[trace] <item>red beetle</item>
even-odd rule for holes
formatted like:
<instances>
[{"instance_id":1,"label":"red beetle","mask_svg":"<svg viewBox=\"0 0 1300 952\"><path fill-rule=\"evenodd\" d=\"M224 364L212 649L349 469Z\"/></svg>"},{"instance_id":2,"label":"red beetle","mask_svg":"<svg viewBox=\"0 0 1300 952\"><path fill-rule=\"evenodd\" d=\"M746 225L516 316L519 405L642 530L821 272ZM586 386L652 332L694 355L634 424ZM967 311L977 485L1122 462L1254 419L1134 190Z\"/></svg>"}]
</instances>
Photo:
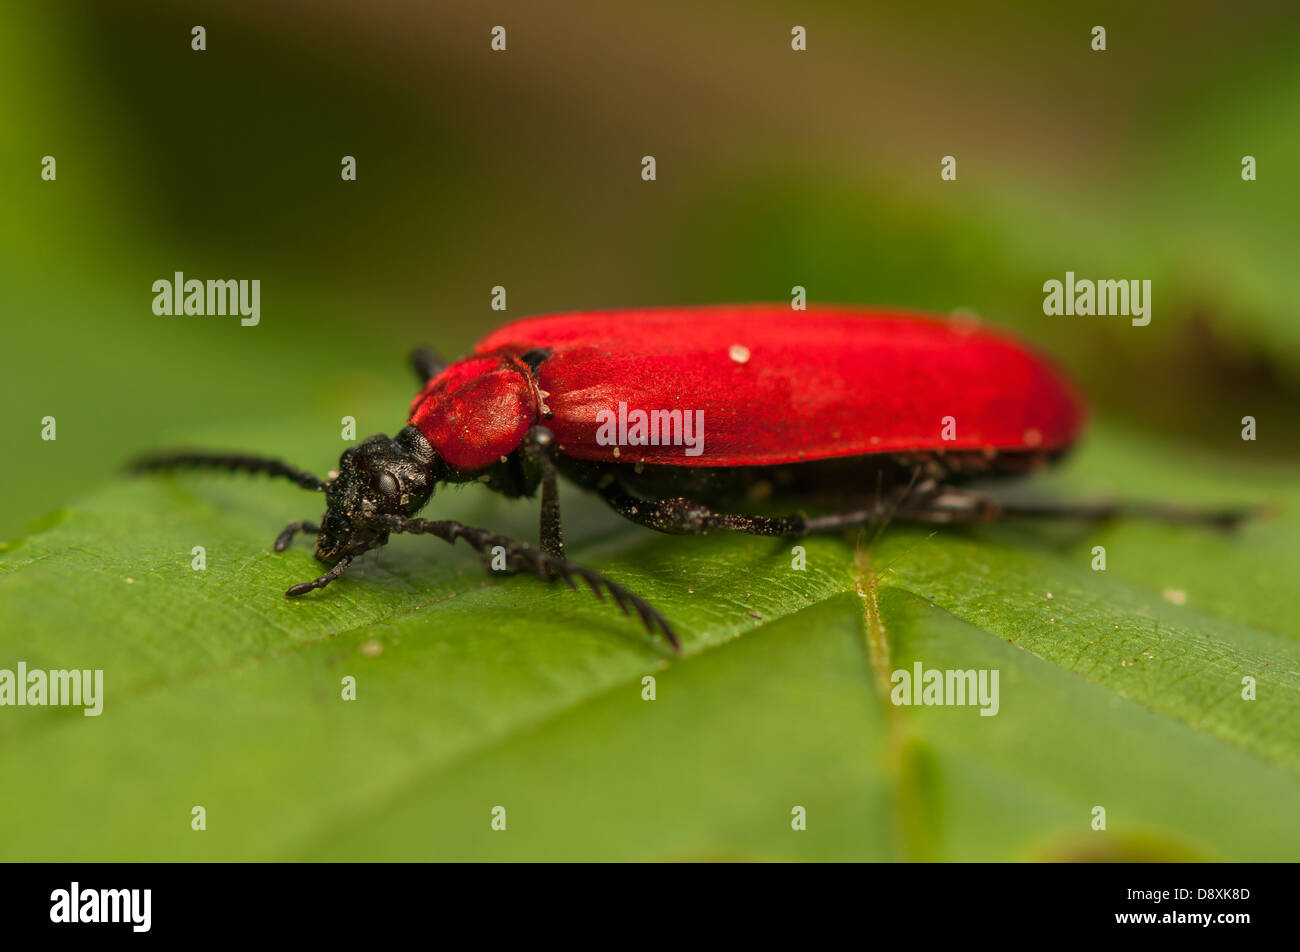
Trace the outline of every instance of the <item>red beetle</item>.
<instances>
[{"instance_id":1,"label":"red beetle","mask_svg":"<svg viewBox=\"0 0 1300 952\"><path fill-rule=\"evenodd\" d=\"M426 349L412 358L423 385L404 428L393 438L376 435L342 453L337 475L325 481L272 458L189 453L155 455L136 462L136 470L200 466L269 473L326 494L322 523L292 522L274 542L281 552L298 532L317 534L316 558L333 567L317 579L289 588L289 597L325 587L361 553L387 543L391 533L430 533L450 542L462 537L483 555L500 555L507 570L586 581L598 595L604 590L678 645L669 623L647 603L602 575L565 559L556 485L559 473L596 494L624 517L660 532L692 534L719 529L790 538L884 521L945 522L989 521L1003 514L1105 517L1120 511L1114 506L1009 506L959 485L969 479L1021 474L1060 457L1077 440L1086 419L1084 403L1055 368L1012 338L968 321L899 313L748 305L572 313L517 320L487 335L469 357L448 365ZM440 482L480 481L508 498L541 495L540 549L457 522L416 519ZM782 499L792 508L816 504L819 514L767 514ZM1240 512L1195 516L1230 524ZM1187 518L1187 513L1153 509L1147 513Z\"/></svg>"}]
</instances>

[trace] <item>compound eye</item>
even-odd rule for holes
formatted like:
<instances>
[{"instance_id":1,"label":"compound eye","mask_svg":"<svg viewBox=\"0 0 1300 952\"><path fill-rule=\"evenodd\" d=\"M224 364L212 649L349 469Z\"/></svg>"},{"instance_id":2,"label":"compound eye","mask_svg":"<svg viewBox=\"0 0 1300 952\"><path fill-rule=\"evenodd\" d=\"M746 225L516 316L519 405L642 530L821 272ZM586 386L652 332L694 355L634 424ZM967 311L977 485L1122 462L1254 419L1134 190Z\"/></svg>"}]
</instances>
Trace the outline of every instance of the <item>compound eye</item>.
<instances>
[{"instance_id":1,"label":"compound eye","mask_svg":"<svg viewBox=\"0 0 1300 952\"><path fill-rule=\"evenodd\" d=\"M385 472L380 474L375 483L375 487L378 493L382 497L392 497L397 495L399 489L397 481L391 474Z\"/></svg>"}]
</instances>

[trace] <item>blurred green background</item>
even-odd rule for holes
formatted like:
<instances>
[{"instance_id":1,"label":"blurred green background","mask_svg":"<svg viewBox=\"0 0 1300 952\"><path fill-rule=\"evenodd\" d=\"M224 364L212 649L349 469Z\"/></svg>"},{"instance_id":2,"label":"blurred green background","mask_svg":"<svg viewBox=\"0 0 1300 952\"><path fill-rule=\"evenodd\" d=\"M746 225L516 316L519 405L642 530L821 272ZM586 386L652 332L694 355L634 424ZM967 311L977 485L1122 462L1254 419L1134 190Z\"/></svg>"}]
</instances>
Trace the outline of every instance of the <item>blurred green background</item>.
<instances>
[{"instance_id":1,"label":"blurred green background","mask_svg":"<svg viewBox=\"0 0 1300 952\"><path fill-rule=\"evenodd\" d=\"M104 613L52 579L24 588L17 565L27 533L108 508L105 499L82 507L135 451L173 444L209 444L278 453L321 473L338 457L340 416L356 415L359 435L399 428L413 390L405 354L422 342L455 357L502 319L555 310L786 299L797 284L812 301L971 311L1039 343L1078 377L1098 413L1097 442L1083 445L1081 485L1193 499L1283 498L1300 454L1300 306L1295 289L1300 213L1300 17L1292 4L959 4L599 3L263 2L0 4L0 315L0 426L5 452L0 538L14 539L3 662L42 651L61 659L60 639ZM1151 279L1154 320L1144 329L1112 317L1044 317L1042 283L1072 269L1078 276ZM198 278L260 278L261 326L243 329L235 318L154 316L151 283L176 271ZM1282 579L1260 575L1296 554L1294 522L1260 549L1212 609L1295 641ZM304 833L293 848L238 846L213 855L394 855L402 836L330 841ZM709 833L651 847L628 841L624 855L748 855L745 836ZM932 829L901 851L889 836L853 856L1002 856L989 842L955 847ZM255 497L278 507L231 544L260 558L280 521L313 514L278 487ZM672 559L569 494L567 510L600 538ZM1292 791L1300 758L1293 736L1270 749L1278 790ZM593 691L657 663L642 644ZM141 792L104 764L81 777L117 784L127 804ZM18 760L26 738L11 711L0 737ZM1191 543L1172 535L1146 551L1152 566ZM291 627L252 638L259 652L299 638ZM527 534L528 506L486 510ZM620 848L615 823L575 854ZM1167 465L1134 479L1118 462L1166 460ZM699 646L727 640L703 613ZM491 52L489 29L507 26L508 52ZM508 288L507 314L489 309L492 286ZM341 156L357 156L357 182L340 181ZM958 181L939 180L941 156L957 157ZM1219 465L1245 476L1216 484L1202 469ZM808 52L790 51L793 25L808 28ZM1258 442L1240 440L1242 416L1258 418ZM481 844L454 842L445 855L481 856ZM1107 27L1108 50L1090 50L1092 25ZM43 416L58 418L58 441L39 439ZM95 852L119 857L132 848L108 837ZM644 154L657 157L657 182L640 180ZM1244 154L1257 157L1258 181L1241 181ZM41 181L43 155L57 158L57 182ZM206 27L206 52L190 49L193 25ZM160 839L145 855L187 855ZM145 493L114 498L147 509ZM818 625L782 622L806 638ZM103 530L124 539L134 522ZM346 631L337 618L315 634ZM311 571L305 553L289 575Z\"/></svg>"},{"instance_id":2,"label":"blurred green background","mask_svg":"<svg viewBox=\"0 0 1300 952\"><path fill-rule=\"evenodd\" d=\"M1299 18L1288 5L1055 5L1050 17L1033 4L987 9L940 3L912 13L852 3L801 5L798 15L779 4L567 5L563 14L522 2L485 9L420 1L407 3L161 3L5 4L2 27L4 215L0 216L0 304L6 317L1 420L9 454L0 531L11 535L137 450L181 437L209 424L292 411L320 414L323 439L357 394L392 388L392 412L360 424L367 433L397 427L410 391L403 356L418 341L457 355L504 316L489 309L490 287L507 287L510 316L583 308L788 298L792 285L806 286L810 299L949 311L961 307L1025 333L1064 358L1104 414L1178 438L1235 442L1243 414L1262 417L1260 453L1295 454L1300 328L1295 290L1300 149ZM1142 330L1118 320L1043 317L1041 284L1064 273L1152 279L1155 320ZM263 325L153 316L151 282L180 270L197 277L260 277ZM33 444L46 413L60 420L58 445ZM508 20L509 51L489 50L489 27ZM792 22L808 27L809 52L790 52ZM1089 50L1092 22L1108 26L1109 50ZM358 157L358 181L340 181L340 156ZM1240 180L1241 155L1258 157L1259 181ZM939 159L957 157L958 181L940 182ZM657 156L658 181L640 181L643 154ZM57 157L58 182L40 180L40 158ZM208 50L190 50L190 27L206 26Z\"/></svg>"}]
</instances>

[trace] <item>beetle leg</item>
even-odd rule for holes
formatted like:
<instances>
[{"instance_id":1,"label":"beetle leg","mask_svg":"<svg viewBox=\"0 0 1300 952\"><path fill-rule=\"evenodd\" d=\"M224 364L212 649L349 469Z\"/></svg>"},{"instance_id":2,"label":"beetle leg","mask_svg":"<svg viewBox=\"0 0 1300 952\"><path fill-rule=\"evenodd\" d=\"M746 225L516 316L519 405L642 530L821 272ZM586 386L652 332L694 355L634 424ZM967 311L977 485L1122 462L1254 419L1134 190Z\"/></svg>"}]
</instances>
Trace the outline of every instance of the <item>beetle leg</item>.
<instances>
[{"instance_id":1,"label":"beetle leg","mask_svg":"<svg viewBox=\"0 0 1300 952\"><path fill-rule=\"evenodd\" d=\"M719 513L682 496L658 500L646 500L628 494L613 484L598 490L608 505L633 522L658 531L673 534L702 534L714 529L723 529L756 535L792 538L887 522L896 515L911 511L925 511L929 502L941 489L933 479L922 479L881 495L878 491L875 503L868 508L816 516L798 514L767 516Z\"/></svg>"},{"instance_id":2,"label":"beetle leg","mask_svg":"<svg viewBox=\"0 0 1300 952\"><path fill-rule=\"evenodd\" d=\"M410 357L411 364L422 386L442 372L447 365L446 361L432 349L424 347L413 351Z\"/></svg>"},{"instance_id":3,"label":"beetle leg","mask_svg":"<svg viewBox=\"0 0 1300 952\"><path fill-rule=\"evenodd\" d=\"M945 524L991 523L1003 518L1061 518L1097 521L1126 516L1165 522L1206 525L1230 529L1253 514L1248 509L1196 510L1150 504L1114 503L1079 504L1067 503L1023 503L999 500L980 491L941 485L930 478L885 495L868 508L813 516L792 515L773 517L717 513L682 496L661 500L643 500L611 487L599 491L608 504L627 519L657 531L675 534L701 534L714 529L726 529L754 535L796 537L896 521L902 523Z\"/></svg>"},{"instance_id":4,"label":"beetle leg","mask_svg":"<svg viewBox=\"0 0 1300 952\"><path fill-rule=\"evenodd\" d=\"M894 518L906 518L907 512L923 510L942 488L933 478L918 479L919 471L914 471L912 481L882 496L878 487L874 506L863 509L806 518L806 534L813 534L878 524L881 531Z\"/></svg>"},{"instance_id":5,"label":"beetle leg","mask_svg":"<svg viewBox=\"0 0 1300 952\"><path fill-rule=\"evenodd\" d=\"M919 521L940 522L990 522L1002 518L1032 518L1071 519L1094 522L1126 517L1178 524L1205 525L1230 530L1256 513L1248 508L1205 510L1137 502L1066 503L999 500L973 490L946 488L933 501L931 513L921 511L910 515Z\"/></svg>"},{"instance_id":6,"label":"beetle leg","mask_svg":"<svg viewBox=\"0 0 1300 952\"><path fill-rule=\"evenodd\" d=\"M541 495L540 520L540 547L544 552L560 558L564 557L564 545L558 495L558 475L554 460L555 452L555 436L546 426L538 425L531 428L526 435L521 447L525 460L540 471Z\"/></svg>"},{"instance_id":7,"label":"beetle leg","mask_svg":"<svg viewBox=\"0 0 1300 952\"><path fill-rule=\"evenodd\" d=\"M451 544L462 538L481 555L492 556L498 547L505 556L507 569L514 571L526 571L545 581L561 578L571 589L578 589L575 577L585 582L597 597L602 598L607 591L625 615L633 609L649 632L660 631L676 651L680 651L679 641L667 619L646 601L597 572L559 556L532 548L518 541L454 521L442 520L438 521L387 515L378 518L377 523L392 533L433 535Z\"/></svg>"},{"instance_id":8,"label":"beetle leg","mask_svg":"<svg viewBox=\"0 0 1300 952\"><path fill-rule=\"evenodd\" d=\"M274 551L281 552L288 548L297 533L318 534L321 526L309 521L296 521L288 524L275 540L274 545Z\"/></svg>"},{"instance_id":9,"label":"beetle leg","mask_svg":"<svg viewBox=\"0 0 1300 952\"><path fill-rule=\"evenodd\" d=\"M656 500L646 500L627 494L612 484L598 490L607 504L621 515L633 522L658 531L671 534L702 534L714 529L726 529L757 535L794 537L806 534L806 518L800 515L773 517L717 513L683 496Z\"/></svg>"},{"instance_id":10,"label":"beetle leg","mask_svg":"<svg viewBox=\"0 0 1300 952\"><path fill-rule=\"evenodd\" d=\"M899 522L916 522L930 524L990 523L996 521L1005 514L1004 508L992 497L979 491L943 486L933 486L931 491L917 498L905 500L895 515Z\"/></svg>"},{"instance_id":11,"label":"beetle leg","mask_svg":"<svg viewBox=\"0 0 1300 952\"><path fill-rule=\"evenodd\" d=\"M352 560L352 556L344 556L326 573L311 581L294 585L285 592L286 597L297 597L313 590L322 588L341 576L347 568Z\"/></svg>"}]
</instances>

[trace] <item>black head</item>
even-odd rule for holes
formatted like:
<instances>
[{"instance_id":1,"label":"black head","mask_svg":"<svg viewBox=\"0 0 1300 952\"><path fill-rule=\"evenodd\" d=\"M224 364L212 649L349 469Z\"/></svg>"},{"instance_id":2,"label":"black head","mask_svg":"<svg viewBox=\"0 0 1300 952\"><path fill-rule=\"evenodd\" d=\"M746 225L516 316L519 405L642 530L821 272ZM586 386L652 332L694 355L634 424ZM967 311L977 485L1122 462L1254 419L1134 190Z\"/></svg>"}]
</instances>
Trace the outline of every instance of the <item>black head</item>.
<instances>
[{"instance_id":1,"label":"black head","mask_svg":"<svg viewBox=\"0 0 1300 952\"><path fill-rule=\"evenodd\" d=\"M288 480L303 489L326 494L327 508L320 526L308 521L292 521L275 540L275 551L284 551L298 533L317 533L316 557L332 567L318 578L289 587L285 595L293 598L321 589L341 576L355 557L369 549L386 544L390 531L435 536L450 544L462 539L484 557L506 551L510 569L528 571L542 579L563 578L573 589L581 579L598 595L607 591L625 614L634 609L649 630L659 629L677 649L678 643L669 624L652 606L599 573L566 560L561 553L535 550L512 539L454 521L413 518L432 496L436 482L474 479L474 473L447 464L414 425L408 425L393 438L378 434L343 452L338 469L327 481L274 457L181 450L141 456L129 465L133 472L151 472L190 468L202 468L263 474Z\"/></svg>"},{"instance_id":2,"label":"black head","mask_svg":"<svg viewBox=\"0 0 1300 952\"><path fill-rule=\"evenodd\" d=\"M407 426L394 438L378 434L344 451L340 458L338 471L325 486L327 506L317 539L316 558L331 565L345 556L353 556L387 542L388 531L376 524L376 517L383 515L413 516L430 500L442 464L421 433L414 426Z\"/></svg>"}]
</instances>

